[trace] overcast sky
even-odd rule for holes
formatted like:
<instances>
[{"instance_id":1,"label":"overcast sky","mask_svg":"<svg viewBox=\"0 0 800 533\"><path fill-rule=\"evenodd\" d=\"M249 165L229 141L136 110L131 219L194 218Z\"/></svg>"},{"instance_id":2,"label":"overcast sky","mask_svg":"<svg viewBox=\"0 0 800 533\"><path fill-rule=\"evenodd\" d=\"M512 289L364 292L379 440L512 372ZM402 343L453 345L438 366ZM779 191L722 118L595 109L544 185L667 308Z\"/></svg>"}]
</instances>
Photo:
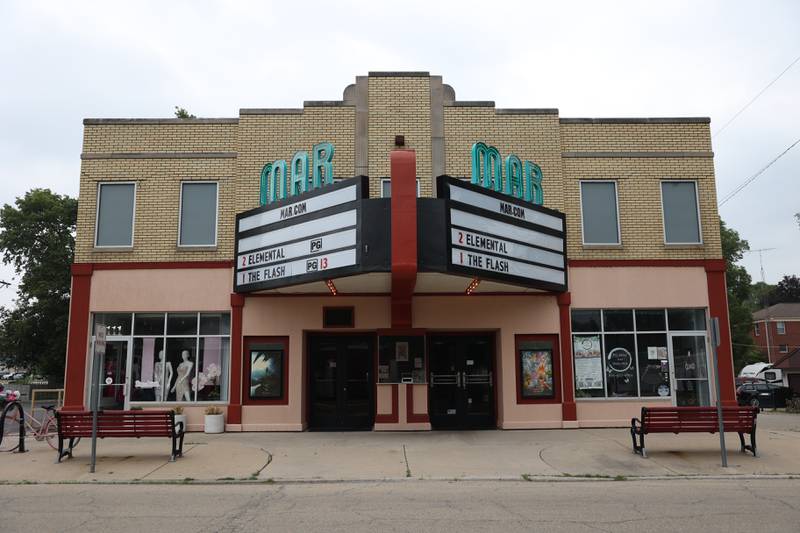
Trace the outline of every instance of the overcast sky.
<instances>
[{"instance_id":1,"label":"overcast sky","mask_svg":"<svg viewBox=\"0 0 800 533\"><path fill-rule=\"evenodd\" d=\"M10 203L33 187L46 187L63 194L78 195L83 117L170 117L176 104L201 117L236 117L241 107L302 107L302 100L336 100L355 76L381 70L423 70L442 76L462 100L495 100L498 107L558 107L562 117L711 116L713 134L800 54L800 5L799 1L733 2L520 2L319 2L102 2L1 0L0 15L0 203ZM777 248L764 254L766 281L774 283L786 274L800 274L800 230L792 215L800 210L800 149L798 145L720 210L722 218L755 248ZM800 137L800 61L713 140L718 194L723 197ZM748 254L744 262L755 281L760 279L758 254ZM14 289L0 289L0 306L11 303ZM14 272L2 265L0 279L9 280Z\"/></svg>"}]
</instances>

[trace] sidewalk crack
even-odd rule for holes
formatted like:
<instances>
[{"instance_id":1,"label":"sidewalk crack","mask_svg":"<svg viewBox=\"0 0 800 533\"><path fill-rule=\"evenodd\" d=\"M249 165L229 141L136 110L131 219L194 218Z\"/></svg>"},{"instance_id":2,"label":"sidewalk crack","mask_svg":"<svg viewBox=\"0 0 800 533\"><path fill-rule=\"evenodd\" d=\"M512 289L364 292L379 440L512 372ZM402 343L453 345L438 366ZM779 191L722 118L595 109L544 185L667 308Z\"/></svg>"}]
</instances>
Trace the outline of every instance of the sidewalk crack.
<instances>
[{"instance_id":1,"label":"sidewalk crack","mask_svg":"<svg viewBox=\"0 0 800 533\"><path fill-rule=\"evenodd\" d=\"M404 459L406 470L406 477L408 478L412 477L412 475L408 461L407 455L406 448L405 444L402 445Z\"/></svg>"}]
</instances>

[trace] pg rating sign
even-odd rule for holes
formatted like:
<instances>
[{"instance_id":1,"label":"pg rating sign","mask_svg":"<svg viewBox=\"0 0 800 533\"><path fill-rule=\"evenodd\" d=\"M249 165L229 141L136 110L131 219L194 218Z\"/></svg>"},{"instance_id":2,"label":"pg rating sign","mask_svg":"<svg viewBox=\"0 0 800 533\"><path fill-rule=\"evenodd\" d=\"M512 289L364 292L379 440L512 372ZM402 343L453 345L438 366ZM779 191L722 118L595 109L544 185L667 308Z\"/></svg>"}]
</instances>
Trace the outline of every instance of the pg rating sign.
<instances>
[{"instance_id":1,"label":"pg rating sign","mask_svg":"<svg viewBox=\"0 0 800 533\"><path fill-rule=\"evenodd\" d=\"M367 186L364 178L353 178L237 215L235 286L235 292L247 292L325 280L358 272L360 263L360 234L361 204Z\"/></svg>"},{"instance_id":2,"label":"pg rating sign","mask_svg":"<svg viewBox=\"0 0 800 533\"><path fill-rule=\"evenodd\" d=\"M481 279L509 283L531 288L556 291L566 291L565 217L562 213L456 179L444 176L439 178L439 195L447 200L447 228L448 270Z\"/></svg>"}]
</instances>

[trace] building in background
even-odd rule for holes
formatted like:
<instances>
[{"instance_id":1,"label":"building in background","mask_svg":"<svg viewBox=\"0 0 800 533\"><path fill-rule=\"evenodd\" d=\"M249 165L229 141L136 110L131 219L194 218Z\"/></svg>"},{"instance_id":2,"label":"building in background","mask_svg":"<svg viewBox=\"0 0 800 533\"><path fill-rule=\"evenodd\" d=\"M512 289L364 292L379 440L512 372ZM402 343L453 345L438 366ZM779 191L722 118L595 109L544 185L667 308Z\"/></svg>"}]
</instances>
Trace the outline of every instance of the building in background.
<instances>
[{"instance_id":1,"label":"building in background","mask_svg":"<svg viewBox=\"0 0 800 533\"><path fill-rule=\"evenodd\" d=\"M764 359L782 372L784 385L789 386L795 393L800 394L800 303L779 303L760 310L753 313L753 325L752 336Z\"/></svg>"},{"instance_id":2,"label":"building in background","mask_svg":"<svg viewBox=\"0 0 800 533\"><path fill-rule=\"evenodd\" d=\"M94 325L107 326L107 349L102 365L101 401L104 408L185 406L190 430L201 430L205 405L221 405L229 431L329 429L549 428L627 425L644 405L707 405L715 401L708 329L711 317L721 318L720 373L723 404L735 404L733 367L708 118L562 118L557 109L500 109L492 101L460 101L441 77L422 72L377 72L357 77L339 101L308 101L298 109L241 109L238 117L218 119L85 119L66 373L66 409L82 409L88 402Z\"/></svg>"}]
</instances>

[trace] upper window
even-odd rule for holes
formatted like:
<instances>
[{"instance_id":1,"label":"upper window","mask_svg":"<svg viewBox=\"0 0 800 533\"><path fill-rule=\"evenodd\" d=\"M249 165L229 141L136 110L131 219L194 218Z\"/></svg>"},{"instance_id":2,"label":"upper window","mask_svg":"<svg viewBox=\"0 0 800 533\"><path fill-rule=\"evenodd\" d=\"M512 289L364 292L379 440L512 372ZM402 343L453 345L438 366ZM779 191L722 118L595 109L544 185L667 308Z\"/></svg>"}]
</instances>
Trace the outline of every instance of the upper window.
<instances>
[{"instance_id":1,"label":"upper window","mask_svg":"<svg viewBox=\"0 0 800 533\"><path fill-rule=\"evenodd\" d=\"M663 181L661 185L662 189L662 200L665 240L666 244L701 244L700 232L699 213L696 182L691 181Z\"/></svg>"},{"instance_id":2,"label":"upper window","mask_svg":"<svg viewBox=\"0 0 800 533\"><path fill-rule=\"evenodd\" d=\"M391 198L391 179L381 179L381 198ZM420 197L420 181L418 178L416 181L416 193L417 197Z\"/></svg>"},{"instance_id":3,"label":"upper window","mask_svg":"<svg viewBox=\"0 0 800 533\"><path fill-rule=\"evenodd\" d=\"M182 182L180 214L179 246L216 246L217 220L217 183L209 182Z\"/></svg>"},{"instance_id":4,"label":"upper window","mask_svg":"<svg viewBox=\"0 0 800 533\"><path fill-rule=\"evenodd\" d=\"M584 244L620 244L616 182L610 181L583 181L581 185L581 203Z\"/></svg>"},{"instance_id":5,"label":"upper window","mask_svg":"<svg viewBox=\"0 0 800 533\"><path fill-rule=\"evenodd\" d=\"M759 325L760 324L756 323L754 325L754 335L756 336L760 336L760 332Z\"/></svg>"},{"instance_id":6,"label":"upper window","mask_svg":"<svg viewBox=\"0 0 800 533\"><path fill-rule=\"evenodd\" d=\"M100 183L98 189L98 198L95 245L106 247L129 247L133 245L133 236L135 193L135 183Z\"/></svg>"},{"instance_id":7,"label":"upper window","mask_svg":"<svg viewBox=\"0 0 800 533\"><path fill-rule=\"evenodd\" d=\"M779 321L777 323L776 321L776 326L777 334L781 335L785 335L785 322Z\"/></svg>"}]
</instances>

